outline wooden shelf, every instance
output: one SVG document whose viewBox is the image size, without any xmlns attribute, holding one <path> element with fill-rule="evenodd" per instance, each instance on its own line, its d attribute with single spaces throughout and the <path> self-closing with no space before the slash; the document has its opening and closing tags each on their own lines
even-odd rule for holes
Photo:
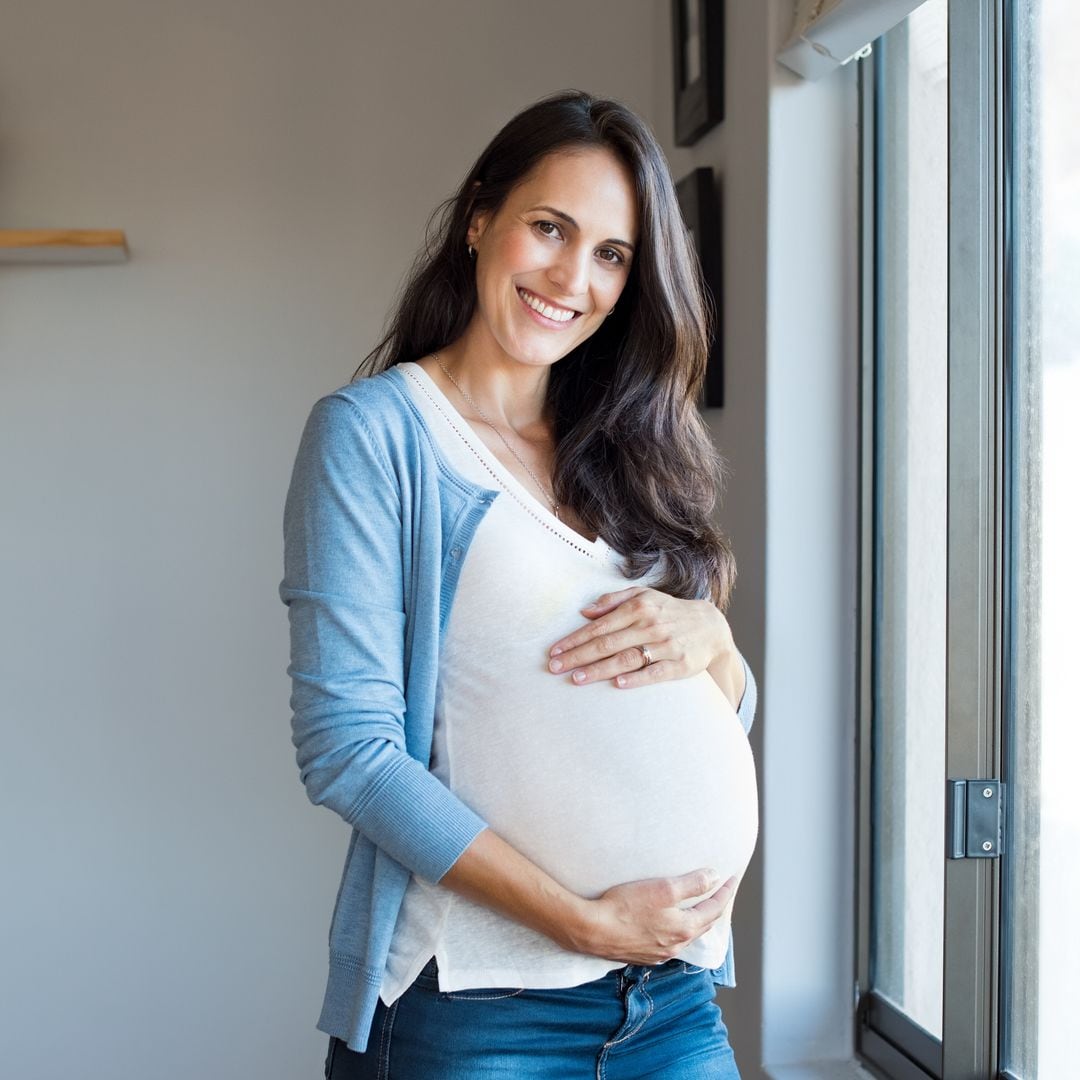
<svg viewBox="0 0 1080 1080">
<path fill-rule="evenodd" d="M 129 255 L 124 230 L 54 229 L 0 229 L 0 264 L 51 263 L 114 263 L 126 261 Z"/>
</svg>

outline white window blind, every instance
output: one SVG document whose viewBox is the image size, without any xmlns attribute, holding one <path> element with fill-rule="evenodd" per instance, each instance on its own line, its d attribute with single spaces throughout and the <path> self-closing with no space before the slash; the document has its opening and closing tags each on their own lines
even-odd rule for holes
<svg viewBox="0 0 1080 1080">
<path fill-rule="evenodd" d="M 782 64 L 806 79 L 818 79 L 853 59 L 868 54 L 870 42 L 895 27 L 925 0 L 798 0 L 791 33 L 776 57 Z"/>
</svg>

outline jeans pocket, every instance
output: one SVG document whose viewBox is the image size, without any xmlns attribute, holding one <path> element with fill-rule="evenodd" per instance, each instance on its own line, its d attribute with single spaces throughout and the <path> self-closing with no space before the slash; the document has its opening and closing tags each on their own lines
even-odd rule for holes
<svg viewBox="0 0 1080 1080">
<path fill-rule="evenodd" d="M 705 971 L 706 968 L 683 961 L 683 971 L 688 974 L 699 974 Z"/>
</svg>

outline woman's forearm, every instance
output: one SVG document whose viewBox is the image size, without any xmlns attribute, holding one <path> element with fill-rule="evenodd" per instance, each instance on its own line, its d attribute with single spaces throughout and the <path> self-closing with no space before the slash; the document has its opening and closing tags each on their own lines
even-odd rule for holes
<svg viewBox="0 0 1080 1080">
<path fill-rule="evenodd" d="M 564 947 L 576 951 L 587 951 L 588 901 L 566 888 L 488 827 L 482 830 L 438 882 L 466 897 L 493 909 L 551 938 Z"/>
</svg>

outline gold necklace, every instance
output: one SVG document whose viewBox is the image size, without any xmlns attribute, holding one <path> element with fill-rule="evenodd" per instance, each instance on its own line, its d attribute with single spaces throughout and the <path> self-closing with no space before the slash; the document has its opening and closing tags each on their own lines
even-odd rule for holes
<svg viewBox="0 0 1080 1080">
<path fill-rule="evenodd" d="M 497 427 L 493 424 L 471 396 L 461 386 L 445 367 L 439 357 L 438 353 L 431 354 L 443 371 L 481 417 L 495 432 L 514 456 L 530 475 L 547 500 L 551 503 L 556 519 L 562 520 L 559 513 L 560 507 L 553 497 L 548 495 L 546 490 L 540 483 L 536 476 L 526 463 L 507 441 Z"/>
</svg>

